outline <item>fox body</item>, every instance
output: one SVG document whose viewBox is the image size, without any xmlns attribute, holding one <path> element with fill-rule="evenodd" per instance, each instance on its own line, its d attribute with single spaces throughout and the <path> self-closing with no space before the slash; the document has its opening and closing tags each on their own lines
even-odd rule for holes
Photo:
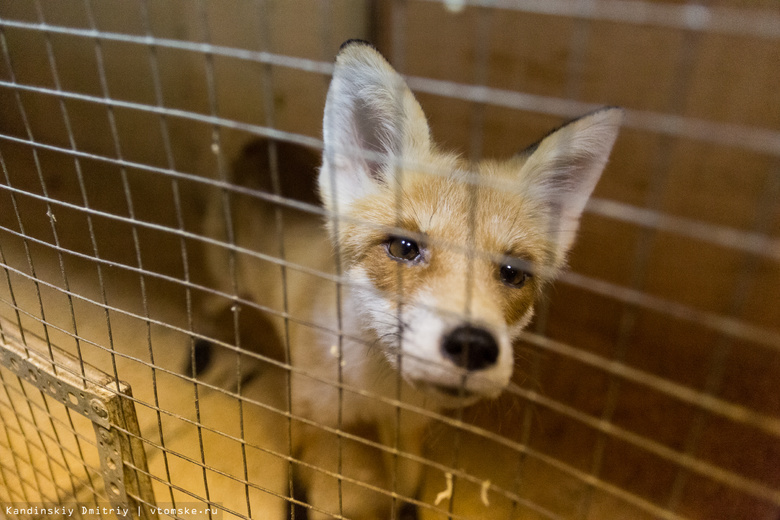
<svg viewBox="0 0 780 520">
<path fill-rule="evenodd" d="M 323 131 L 324 147 L 318 185 L 326 215 L 327 234 L 309 216 L 286 211 L 281 226 L 285 259 L 310 269 L 299 270 L 237 259 L 237 289 L 262 305 L 282 309 L 294 318 L 280 334 L 289 334 L 291 413 L 307 420 L 293 432 L 294 454 L 304 462 L 299 474 L 316 517 L 318 509 L 357 518 L 388 517 L 390 498 L 366 491 L 357 482 L 413 497 L 420 480 L 419 456 L 431 414 L 498 396 L 511 380 L 514 363 L 512 342 L 531 319 L 536 298 L 563 265 L 576 233 L 581 213 L 600 176 L 618 132 L 622 111 L 612 108 L 598 110 L 557 129 L 529 149 L 506 161 L 485 160 L 473 165 L 433 144 L 423 111 L 406 84 L 378 52 L 365 42 L 349 41 L 339 52 L 326 102 Z M 246 200 L 233 206 L 236 240 L 261 253 L 278 256 L 280 240 L 274 230 L 274 208 Z M 209 259 L 212 270 L 227 285 L 224 252 Z M 220 205 L 213 203 L 209 222 L 218 229 Z M 313 271 L 333 272 L 333 277 L 317 277 Z M 340 483 L 334 475 L 340 471 L 346 479 Z M 348 433 L 339 440 L 334 431 Z"/>
</svg>

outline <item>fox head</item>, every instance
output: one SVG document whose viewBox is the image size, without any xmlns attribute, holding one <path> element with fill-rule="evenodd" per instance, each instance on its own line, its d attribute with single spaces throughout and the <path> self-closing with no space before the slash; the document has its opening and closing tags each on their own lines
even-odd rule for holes
<svg viewBox="0 0 780 520">
<path fill-rule="evenodd" d="M 329 215 L 328 228 L 339 253 L 363 326 L 374 333 L 388 360 L 410 384 L 440 399 L 445 406 L 465 405 L 483 397 L 496 397 L 510 381 L 514 364 L 512 342 L 531 319 L 536 298 L 561 267 L 574 240 L 582 211 L 602 172 L 618 132 L 623 111 L 613 108 L 598 110 L 560 127 L 517 156 L 505 161 L 484 160 L 474 165 L 436 149 L 424 113 L 403 79 L 374 48 L 365 42 L 351 41 L 343 45 L 337 58 L 324 112 L 324 157 L 318 180 L 320 193 Z"/>
</svg>

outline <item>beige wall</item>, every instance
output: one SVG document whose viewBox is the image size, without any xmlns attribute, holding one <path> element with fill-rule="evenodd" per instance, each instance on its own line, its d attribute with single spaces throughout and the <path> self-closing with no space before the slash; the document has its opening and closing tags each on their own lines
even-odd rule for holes
<svg viewBox="0 0 780 520">
<path fill-rule="evenodd" d="M 335 0 L 328 5 L 314 0 L 225 1 L 205 2 L 209 42 L 219 46 L 329 62 L 344 39 L 367 36 L 368 13 L 366 0 Z M 264 81 L 273 81 L 273 119 L 277 129 L 319 138 L 327 77 L 321 74 L 271 66 L 269 76 L 263 64 L 219 55 L 213 57 L 216 111 L 221 118 L 262 126 L 267 122 L 264 106 Z M 204 53 L 159 45 L 156 50 L 164 107 L 209 115 L 211 111 Z M 108 40 L 100 41 L 108 93 L 114 100 L 157 106 L 147 45 Z M 51 32 L 50 39 L 63 91 L 103 98 L 94 39 Z M 114 110 L 124 158 L 147 164 L 166 165 L 157 115 L 122 108 Z M 4 29 L 18 82 L 55 89 L 46 51 L 46 39 L 41 31 L 8 27 Z M 199 1 L 148 2 L 151 31 L 155 37 L 190 42 L 207 42 Z M 174 156 L 179 170 L 207 174 L 216 168 L 211 151 L 211 126 L 170 116 L 169 121 Z M 105 108 L 90 102 L 67 100 L 68 108 L 78 149 L 115 157 Z M 92 2 L 96 27 L 101 31 L 144 36 L 146 32 L 141 2 Z M 23 95 L 36 139 L 61 146 L 69 146 L 55 97 Z M 45 21 L 55 26 L 89 30 L 90 22 L 82 1 L 42 1 Z M 9 20 L 39 23 L 33 2 L 11 2 L 0 5 L 0 15 Z M 0 126 L 22 132 L 19 117 L 10 90 L 0 89 L 0 100 L 5 108 L 0 115 Z M 232 157 L 249 136 L 241 132 L 223 130 L 225 156 Z M 3 79 L 8 78 L 4 60 L 0 60 Z"/>
<path fill-rule="evenodd" d="M 62 98 L 77 151 L 115 160 L 118 156 L 111 127 L 113 118 L 122 159 L 144 166 L 173 169 L 184 174 L 216 178 L 228 170 L 244 145 L 257 137 L 252 131 L 229 128 L 232 123 L 273 128 L 315 141 L 319 139 L 328 76 L 320 72 L 309 72 L 216 54 L 212 58 L 215 114 L 229 123 L 219 127 L 220 150 L 214 154 L 214 125 L 192 119 L 212 115 L 206 56 L 202 49 L 179 49 L 176 42 L 199 43 L 207 42 L 200 5 L 205 5 L 209 42 L 230 52 L 268 50 L 276 57 L 302 58 L 307 63 L 330 63 L 344 39 L 367 37 L 369 14 L 366 0 L 269 0 L 260 2 L 247 0 L 135 2 L 90 2 L 95 26 L 107 35 L 97 42 L 82 32 L 93 26 L 81 0 L 45 0 L 41 3 L 45 22 L 56 28 L 50 33 L 18 26 L 2 27 L 16 83 L 55 91 L 57 87 L 46 49 L 50 44 L 60 88 L 68 95 Z M 116 214 L 130 215 L 119 167 L 111 162 L 79 157 L 78 165 L 69 154 L 39 148 L 35 157 L 30 146 L 0 139 L 0 146 L 15 188 L 40 194 L 41 190 L 35 160 L 39 162 L 50 197 L 83 205 L 76 170 L 81 167 L 91 207 Z M 165 226 L 178 226 L 172 203 L 171 179 L 143 168 L 125 168 L 136 217 Z M 34 141 L 68 150 L 72 147 L 57 95 L 19 90 L 19 94 Z M 86 253 L 92 251 L 84 214 L 55 206 L 63 246 Z M 129 230 L 111 219 L 93 218 L 99 240 L 112 244 L 104 254 L 124 262 L 134 256 Z M 0 132 L 26 140 L 28 136 L 13 88 L 0 88 Z M 186 229 L 199 233 L 204 190 L 199 182 L 179 181 Z M 32 26 L 41 22 L 33 1 L 0 2 L 0 18 Z M 49 233 L 44 203 L 20 195 L 20 208 L 29 233 Z M 157 38 L 170 40 L 153 48 L 145 43 L 121 41 L 123 35 L 139 38 L 147 35 L 147 22 L 140 7 L 148 3 L 150 32 Z M 8 192 L 0 193 L 0 221 L 15 229 L 17 225 Z M 158 106 L 152 63 L 157 65 L 163 107 L 179 113 L 167 115 L 164 130 L 159 115 L 150 110 Z M 182 269 L 179 265 L 167 265 L 160 255 L 149 255 L 150 266 L 168 272 Z M 0 80 L 13 81 L 4 58 L 0 58 Z M 111 116 L 101 100 L 107 97 L 122 105 L 113 108 Z M 171 162 L 166 154 L 164 133 L 170 142 Z M 107 93 L 100 84 L 103 69 Z M 69 28 L 81 33 L 67 34 Z"/>
</svg>

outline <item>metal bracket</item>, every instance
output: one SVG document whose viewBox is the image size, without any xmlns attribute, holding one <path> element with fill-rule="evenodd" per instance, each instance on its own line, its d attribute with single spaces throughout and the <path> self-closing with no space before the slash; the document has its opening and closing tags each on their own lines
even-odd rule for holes
<svg viewBox="0 0 780 520">
<path fill-rule="evenodd" d="M 142 519 L 156 518 L 145 505 L 154 503 L 144 448 L 141 441 L 134 403 L 126 397 L 132 396 L 131 388 L 127 383 L 119 381 L 63 351 L 27 334 L 23 342 L 17 328 L 2 319 L 2 339 L 0 343 L 0 364 L 8 369 L 18 377 L 92 422 L 103 476 L 105 489 L 112 507 L 121 520 L 137 519 L 139 511 Z M 142 497 L 144 504 L 139 504 L 133 497 Z M 130 461 L 133 468 L 127 466 L 124 461 Z"/>
</svg>

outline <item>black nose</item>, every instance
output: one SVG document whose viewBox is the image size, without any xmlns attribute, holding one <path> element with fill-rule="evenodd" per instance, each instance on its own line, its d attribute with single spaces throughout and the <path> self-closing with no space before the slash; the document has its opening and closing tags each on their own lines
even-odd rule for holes
<svg viewBox="0 0 780 520">
<path fill-rule="evenodd" d="M 444 354 L 448 357 L 458 366 L 470 370 L 480 370 L 491 366 L 496 363 L 499 352 L 498 345 L 492 334 L 483 329 L 471 326 L 463 326 L 454 330 L 444 338 L 442 346 Z"/>
</svg>

